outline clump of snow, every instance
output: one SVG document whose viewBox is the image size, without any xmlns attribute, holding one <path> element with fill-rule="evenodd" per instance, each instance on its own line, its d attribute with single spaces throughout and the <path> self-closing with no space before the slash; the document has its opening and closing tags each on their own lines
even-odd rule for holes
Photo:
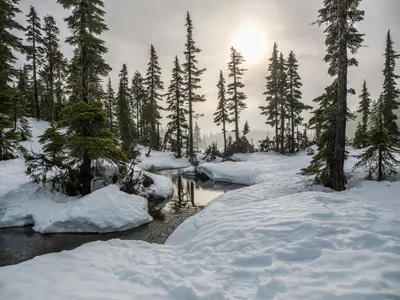
<svg viewBox="0 0 400 300">
<path fill-rule="evenodd" d="M 174 191 L 174 187 L 171 179 L 165 176 L 160 175 L 151 173 L 144 170 L 144 174 L 152 178 L 154 182 L 149 188 L 148 191 L 150 198 L 158 199 L 163 198 L 161 199 L 166 199 L 172 195 Z"/>
<path fill-rule="evenodd" d="M 34 225 L 33 229 L 38 232 L 43 233 L 70 232 L 94 232 L 101 233 L 128 230 L 149 222 L 152 220 L 147 211 L 147 200 L 142 197 L 121 192 L 117 186 L 111 185 L 101 189 L 81 198 L 70 197 L 57 193 L 52 192 L 46 188 L 38 188 L 35 184 L 28 183 L 10 192 L 0 196 L 0 227 L 9 227 L 30 225 Z"/>
<path fill-rule="evenodd" d="M 304 178 L 297 174 L 300 168 L 307 166 L 310 158 L 305 152 L 288 158 L 272 154 L 239 155 L 240 162 L 213 163 L 201 165 L 215 178 L 254 185 L 220 195 L 198 214 L 188 219 L 170 236 L 165 245 L 148 244 L 144 242 L 115 240 L 87 244 L 74 250 L 42 256 L 18 265 L 0 268 L 1 295 L 6 299 L 43 299 L 50 295 L 57 299 L 172 299 L 372 299 L 376 300 L 397 299 L 399 294 L 400 262 L 400 224 L 398 217 L 400 210 L 400 182 L 365 182 L 352 189 L 338 193 L 304 192 Z M 352 158 L 346 167 L 351 169 Z"/>
<path fill-rule="evenodd" d="M 128 230 L 152 221 L 151 217 L 148 213 L 147 204 L 147 200 L 142 197 L 134 195 L 129 195 L 120 191 L 118 186 L 110 185 L 81 198 L 66 203 L 57 209 L 54 209 L 50 215 L 45 216 L 41 214 L 33 216 L 34 224 L 33 230 L 42 233 L 71 232 L 91 232 L 102 233 Z"/>
</svg>

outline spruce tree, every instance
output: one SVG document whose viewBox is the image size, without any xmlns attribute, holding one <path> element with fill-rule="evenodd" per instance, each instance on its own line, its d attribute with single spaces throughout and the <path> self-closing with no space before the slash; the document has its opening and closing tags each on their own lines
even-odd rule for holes
<svg viewBox="0 0 400 300">
<path fill-rule="evenodd" d="M 346 133 L 347 109 L 347 96 L 348 92 L 347 81 L 348 66 L 353 66 L 358 64 L 355 58 L 349 58 L 348 53 L 355 54 L 363 42 L 363 35 L 359 33 L 355 25 L 358 22 L 362 21 L 364 17 L 364 11 L 358 9 L 361 0 L 323 0 L 324 7 L 319 10 L 319 15 L 316 24 L 325 26 L 324 32 L 326 36 L 325 42 L 327 54 L 323 60 L 329 64 L 328 74 L 333 77 L 337 78 L 337 85 L 338 91 L 335 106 L 336 111 L 335 116 L 336 120 L 334 124 L 335 132 L 331 137 L 334 141 L 333 146 L 333 161 L 330 182 L 334 190 L 339 191 L 344 190 L 346 178 L 344 172 Z"/>
<path fill-rule="evenodd" d="M 105 111 L 107 115 L 107 119 L 110 132 L 115 136 L 119 135 L 118 134 L 117 115 L 117 101 L 116 99 L 114 90 L 112 86 L 111 80 L 110 76 L 109 79 L 107 87 L 107 93 L 106 100 L 104 104 Z"/>
<path fill-rule="evenodd" d="M 130 100 L 131 96 L 129 88 L 127 68 L 126 64 L 123 64 L 123 67 L 119 75 L 120 80 L 119 83 L 119 87 L 117 95 L 117 114 L 119 130 L 119 135 L 122 145 L 122 149 L 127 156 L 131 158 L 130 153 L 133 153 L 134 141 L 136 127 L 135 126 L 132 118 L 130 104 Z"/>
<path fill-rule="evenodd" d="M 143 129 L 144 131 L 143 112 L 143 108 L 145 104 L 146 92 L 144 85 L 144 80 L 140 72 L 136 70 L 132 79 L 131 91 L 132 97 L 132 109 L 135 110 L 137 130 L 136 128 L 139 137 L 142 138 L 144 134 Z"/>
<path fill-rule="evenodd" d="M 193 123 L 193 119 L 196 117 L 194 108 L 194 104 L 198 102 L 204 102 L 205 100 L 204 95 L 198 94 L 195 91 L 201 88 L 200 83 L 201 79 L 200 77 L 207 69 L 201 69 L 197 66 L 198 62 L 195 56 L 202 51 L 196 45 L 193 36 L 193 24 L 189 12 L 187 12 L 186 19 L 186 27 L 187 31 L 184 55 L 185 55 L 185 63 L 183 64 L 185 87 L 185 92 L 187 99 L 188 103 L 189 115 L 188 117 L 189 121 L 189 157 L 191 162 L 194 163 L 194 156 Z"/>
<path fill-rule="evenodd" d="M 32 65 L 29 65 L 31 72 L 32 70 L 33 84 L 34 95 L 35 109 L 35 115 L 37 119 L 41 118 L 39 101 L 38 82 L 37 75 L 42 62 L 43 50 L 40 45 L 42 42 L 41 21 L 36 12 L 33 6 L 30 6 L 30 13 L 26 16 L 28 25 L 26 34 L 27 38 L 27 41 L 29 45 L 29 49 L 27 57 L 27 62 L 32 61 Z"/>
<path fill-rule="evenodd" d="M 258 107 L 262 110 L 261 114 L 266 116 L 267 118 L 266 124 L 270 125 L 271 127 L 275 128 L 275 151 L 278 152 L 280 147 L 279 138 L 279 119 L 280 115 L 279 106 L 279 66 L 278 47 L 275 42 L 273 49 L 272 57 L 269 60 L 269 67 L 268 65 L 269 76 L 266 77 L 267 82 L 266 85 L 266 92 L 265 92 L 267 105 Z"/>
<path fill-rule="evenodd" d="M 249 121 L 246 121 L 244 127 L 242 134 L 243 132 L 243 136 L 245 136 L 250 132 L 250 128 L 248 122 Z"/>
<path fill-rule="evenodd" d="M 220 72 L 219 80 L 217 85 L 218 91 L 218 106 L 216 111 L 214 114 L 214 122 L 217 126 L 221 126 L 222 124 L 222 130 L 224 141 L 224 155 L 226 155 L 227 149 L 226 127 L 229 122 L 230 124 L 229 113 L 229 112 L 227 108 L 226 89 L 225 85 L 225 81 L 222 70 Z"/>
<path fill-rule="evenodd" d="M 161 69 L 158 62 L 158 57 L 153 45 L 151 45 L 150 54 L 150 62 L 148 63 L 148 67 L 144 84 L 146 89 L 146 105 L 144 109 L 144 116 L 146 127 L 148 127 L 147 138 L 149 142 L 149 149 L 147 155 L 148 157 L 152 149 L 158 150 L 160 147 L 160 139 L 157 128 L 160 124 L 161 117 L 160 112 L 162 108 L 159 104 L 160 101 L 162 101 L 162 96 L 161 92 L 164 88 L 164 85 L 161 79 Z"/>
<path fill-rule="evenodd" d="M 359 122 L 357 128 L 354 139 L 353 146 L 356 148 L 364 148 L 368 146 L 368 121 L 370 114 L 370 107 L 371 101 L 370 94 L 368 91 L 366 81 L 364 81 L 361 93 L 359 97 L 360 99 L 360 103 L 358 108 L 357 113 L 362 116 L 361 122 Z"/>
<path fill-rule="evenodd" d="M 15 91 L 12 87 L 12 81 L 18 77 L 18 70 L 14 67 L 16 60 L 15 52 L 23 53 L 25 49 L 19 37 L 18 39 L 18 32 L 24 31 L 24 27 L 16 21 L 16 15 L 21 12 L 17 6 L 20 1 L 12 0 L 0 0 L 0 37 L 0 110 L 0 160 L 10 159 L 13 158 L 18 147 L 19 135 L 12 130 L 13 126 L 12 115 L 13 106 L 12 104 Z"/>
<path fill-rule="evenodd" d="M 385 55 L 384 53 L 385 61 L 385 66 L 383 72 L 384 76 L 383 93 L 383 116 L 385 128 L 387 129 L 389 134 L 394 140 L 394 142 L 399 143 L 400 139 L 400 135 L 399 128 L 397 122 L 397 116 L 395 111 L 399 108 L 400 103 L 399 101 L 400 91 L 397 85 L 397 80 L 400 76 L 395 75 L 396 61 L 400 56 L 394 49 L 394 43 L 391 37 L 390 30 L 387 34 L 386 44 Z"/>
<path fill-rule="evenodd" d="M 287 72 L 288 94 L 287 93 L 288 101 L 288 109 L 290 125 L 289 150 L 290 153 L 294 153 L 297 149 L 296 148 L 295 128 L 303 123 L 303 119 L 302 114 L 305 110 L 309 110 L 313 107 L 306 105 L 301 101 L 302 97 L 301 86 L 302 88 L 301 78 L 298 72 L 299 65 L 295 55 L 293 51 L 291 51 L 288 58 L 287 63 Z"/>
<path fill-rule="evenodd" d="M 231 46 L 230 62 L 228 64 L 229 78 L 231 78 L 232 82 L 228 84 L 227 94 L 230 96 L 227 100 L 227 106 L 230 113 L 230 120 L 234 123 L 235 127 L 234 131 L 235 133 L 235 140 L 237 146 L 240 142 L 240 134 L 239 127 L 240 113 L 248 107 L 244 101 L 248 98 L 241 90 L 245 86 L 242 81 L 242 76 L 246 70 L 240 66 L 245 62 L 245 60 L 242 54 L 238 52 Z"/>
<path fill-rule="evenodd" d="M 56 77 L 55 86 L 55 119 L 58 123 L 61 117 L 61 113 L 66 104 L 65 89 L 65 79 L 67 75 L 67 61 L 64 57 L 62 60 L 60 60 L 56 66 L 55 73 L 55 79 Z"/>
<path fill-rule="evenodd" d="M 105 13 L 103 9 L 104 5 L 101 0 L 57 0 L 66 9 L 72 9 L 72 14 L 65 19 L 72 35 L 66 39 L 66 43 L 76 47 L 74 59 L 78 66 L 77 68 L 78 72 L 75 73 L 80 80 L 80 96 L 78 99 L 89 105 L 89 81 L 93 82 L 100 76 L 106 76 L 111 69 L 105 62 L 103 57 L 108 51 L 103 40 L 98 37 L 103 33 L 109 29 L 104 20 Z M 80 177 L 82 181 L 82 194 L 85 195 L 91 193 L 91 182 L 92 178 L 91 169 L 90 145 L 86 145 L 89 147 L 82 147 L 82 164 Z M 77 132 L 79 136 L 84 137 L 90 136 L 90 133 L 85 126 Z"/>
<path fill-rule="evenodd" d="M 47 96 L 49 100 L 50 120 L 52 125 L 56 119 L 56 112 L 57 106 L 55 102 L 55 86 L 57 73 L 57 69 L 62 68 L 62 64 L 64 63 L 64 59 L 60 49 L 59 36 L 60 32 L 57 26 L 53 16 L 47 14 L 44 19 L 43 31 L 44 35 L 41 41 L 43 52 L 43 68 L 44 78 L 47 82 L 48 89 L 47 92 Z"/>
<path fill-rule="evenodd" d="M 281 52 L 278 63 L 278 82 L 279 98 L 278 102 L 280 113 L 279 112 L 280 122 L 280 139 L 279 137 L 280 145 L 280 153 L 285 155 L 285 125 L 288 118 L 288 114 L 287 112 L 288 108 L 287 97 L 288 90 L 287 81 L 286 66 L 286 62 Z"/>
<path fill-rule="evenodd" d="M 384 118 L 385 111 L 384 102 L 384 98 L 382 95 L 377 103 L 375 103 L 370 122 L 370 130 L 368 134 L 370 147 L 362 154 L 357 157 L 361 160 L 355 165 L 355 168 L 368 167 L 368 175 L 365 179 L 381 181 L 389 179 L 390 176 L 397 174 L 400 166 L 400 161 L 396 159 L 396 155 L 400 154 L 400 150 L 396 148 L 393 139 L 390 135 L 389 130 L 385 127 Z"/>
<path fill-rule="evenodd" d="M 195 123 L 194 132 L 194 147 L 196 151 L 199 151 L 199 146 L 202 140 L 201 137 L 201 132 L 200 127 L 199 127 L 197 122 Z"/>
<path fill-rule="evenodd" d="M 175 133 L 176 140 L 175 142 L 175 146 L 178 158 L 182 157 L 183 139 L 182 137 L 185 130 L 188 130 L 188 126 L 186 118 L 186 115 L 188 115 L 188 111 L 186 107 L 185 98 L 183 87 L 184 84 L 183 79 L 183 72 L 179 61 L 176 55 L 174 62 L 174 66 L 172 72 L 172 77 L 170 85 L 168 89 L 167 97 L 168 111 L 171 113 L 166 117 L 171 120 L 168 124 L 169 132 Z"/>
<path fill-rule="evenodd" d="M 30 86 L 29 88 L 28 81 L 29 81 L 28 74 L 26 67 L 20 70 L 19 75 L 17 87 L 14 96 L 13 107 L 14 131 L 18 133 L 22 141 L 24 141 L 33 136 L 32 135 L 31 129 L 28 121 L 26 117 L 30 109 L 31 101 L 30 96 L 31 98 Z"/>
</svg>

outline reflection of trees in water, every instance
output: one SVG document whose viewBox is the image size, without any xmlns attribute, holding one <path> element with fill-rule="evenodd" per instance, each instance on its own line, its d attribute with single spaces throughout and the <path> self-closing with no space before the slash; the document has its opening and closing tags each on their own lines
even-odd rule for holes
<svg viewBox="0 0 400 300">
<path fill-rule="evenodd" d="M 184 207 L 196 207 L 195 202 L 195 183 L 191 181 L 185 180 L 183 180 L 181 176 L 177 176 L 174 180 L 175 187 L 174 200 L 173 198 L 172 208 L 177 211 Z"/>
</svg>

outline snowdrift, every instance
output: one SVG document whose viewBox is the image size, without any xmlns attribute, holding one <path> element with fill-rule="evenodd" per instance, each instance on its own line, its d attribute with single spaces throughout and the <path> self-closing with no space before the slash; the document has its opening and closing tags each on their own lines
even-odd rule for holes
<svg viewBox="0 0 400 300">
<path fill-rule="evenodd" d="M 28 183 L 21 187 L 0 197 L 0 227 L 9 227 L 30 225 L 34 225 L 33 229 L 40 233 L 83 232 L 92 232 L 101 233 L 128 230 L 149 222 L 152 220 L 147 211 L 147 200 L 141 197 L 120 192 L 118 187 L 112 185 L 98 190 L 82 198 L 70 197 L 49 191 L 46 187 L 38 189 L 35 185 Z"/>
</svg>

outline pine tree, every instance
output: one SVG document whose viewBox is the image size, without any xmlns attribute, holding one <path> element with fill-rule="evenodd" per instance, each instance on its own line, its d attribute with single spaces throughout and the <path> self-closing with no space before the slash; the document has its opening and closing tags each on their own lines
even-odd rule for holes
<svg viewBox="0 0 400 300">
<path fill-rule="evenodd" d="M 107 87 L 107 93 L 106 100 L 104 104 L 105 111 L 107 115 L 107 119 L 110 132 L 115 136 L 118 136 L 117 114 L 117 101 L 116 99 L 114 90 L 112 86 L 111 80 L 110 76 L 109 79 Z"/>
<path fill-rule="evenodd" d="M 357 129 L 355 135 L 353 144 L 355 148 L 364 148 L 368 146 L 368 120 L 370 113 L 370 107 L 371 101 L 370 94 L 368 91 L 366 81 L 364 81 L 361 93 L 359 97 L 360 99 L 360 104 L 356 112 L 362 116 L 362 121 L 358 123 Z"/>
<path fill-rule="evenodd" d="M 105 13 L 103 9 L 104 5 L 101 0 L 57 0 L 66 9 L 72 9 L 72 14 L 65 19 L 72 35 L 66 39 L 66 43 L 76 47 L 75 54 L 75 62 L 79 62 L 78 67 L 79 72 L 75 73 L 80 80 L 80 99 L 85 103 L 89 104 L 89 82 L 95 82 L 99 76 L 106 76 L 111 69 L 105 62 L 102 56 L 108 52 L 104 41 L 99 38 L 102 32 L 109 30 L 104 20 Z M 81 147 L 83 160 L 81 170 L 82 190 L 82 194 L 87 196 L 91 191 L 91 179 L 92 181 L 91 167 L 90 144 L 85 147 Z M 85 126 L 77 132 L 80 137 L 86 137 L 91 135 Z"/>
<path fill-rule="evenodd" d="M 188 115 L 188 111 L 186 107 L 185 98 L 183 87 L 184 84 L 183 79 L 183 72 L 177 56 L 176 55 L 174 63 L 174 67 L 172 71 L 172 77 L 170 85 L 168 89 L 167 99 L 168 109 L 171 113 L 166 117 L 171 120 L 168 124 L 169 131 L 175 133 L 176 139 L 175 146 L 177 153 L 178 158 L 182 157 L 182 153 L 181 150 L 183 147 L 182 137 L 185 130 L 188 130 L 188 125 L 186 119 L 186 115 Z"/>
<path fill-rule="evenodd" d="M 18 8 L 19 1 L 13 0 L 0 0 L 0 37 L 1 35 L 0 42 L 0 160 L 10 159 L 13 158 L 18 147 L 19 135 L 13 131 L 12 111 L 13 107 L 12 103 L 15 91 L 11 85 L 12 81 L 18 77 L 18 70 L 14 67 L 16 60 L 15 52 L 23 53 L 25 49 L 20 38 L 17 37 L 19 31 L 24 31 L 24 27 L 19 24 L 16 20 L 16 15 L 21 12 Z"/>
<path fill-rule="evenodd" d="M 243 132 L 243 136 L 245 136 L 250 132 L 250 128 L 248 122 L 249 121 L 246 121 L 244 127 L 242 134 Z"/>
<path fill-rule="evenodd" d="M 130 158 L 129 153 L 132 153 L 134 144 L 135 130 L 136 128 L 133 121 L 131 114 L 130 104 L 130 100 L 131 96 L 128 84 L 128 78 L 127 67 L 124 63 L 119 75 L 120 80 L 119 83 L 119 87 L 117 95 L 117 111 L 119 130 L 119 136 L 122 143 L 122 149 L 126 155 Z"/>
<path fill-rule="evenodd" d="M 385 127 L 384 120 L 384 98 L 382 95 L 378 102 L 374 106 L 373 112 L 371 116 L 370 125 L 371 128 L 368 135 L 370 147 L 362 154 L 358 157 L 360 160 L 355 166 L 355 168 L 367 167 L 370 170 L 366 179 L 371 180 L 375 178 L 379 181 L 387 180 L 389 177 L 398 173 L 397 169 L 400 167 L 400 161 L 396 159 L 396 154 L 400 154 L 400 151 L 395 146 L 389 132 Z"/>
<path fill-rule="evenodd" d="M 386 47 L 384 56 L 385 58 L 385 66 L 383 72 L 384 76 L 383 95 L 383 116 L 385 128 L 387 129 L 389 134 L 394 140 L 394 142 L 399 143 L 400 139 L 400 134 L 398 125 L 396 121 L 397 117 L 395 112 L 399 107 L 400 103 L 398 98 L 400 95 L 400 91 L 397 85 L 396 80 L 400 78 L 396 73 L 395 75 L 396 61 L 400 56 L 394 49 L 394 43 L 391 37 L 390 31 L 388 31 L 386 43 Z"/>
<path fill-rule="evenodd" d="M 335 141 L 332 146 L 333 148 L 333 160 L 331 178 L 327 181 L 332 183 L 332 188 L 337 191 L 344 190 L 346 178 L 344 172 L 346 133 L 347 109 L 347 96 L 348 92 L 347 81 L 348 66 L 353 66 L 358 64 L 355 58 L 348 58 L 348 50 L 352 54 L 356 53 L 363 41 L 363 35 L 359 33 L 355 26 L 356 23 L 362 21 L 364 17 L 364 11 L 358 9 L 361 0 L 324 0 L 324 7 L 319 10 L 319 16 L 315 24 L 326 26 L 324 32 L 326 35 L 325 44 L 328 52 L 323 60 L 329 64 L 328 74 L 337 78 L 337 85 L 338 89 L 337 100 L 335 107 L 336 111 L 335 117 L 336 121 L 334 125 L 335 133 L 331 138 Z"/>
<path fill-rule="evenodd" d="M 29 78 L 28 77 L 28 73 L 25 65 L 24 68 L 20 70 L 18 82 L 17 87 L 15 92 L 14 101 L 13 117 L 14 121 L 14 131 L 20 135 L 20 139 L 24 141 L 33 136 L 32 135 L 31 129 L 28 121 L 26 117 L 29 111 L 31 103 L 31 96 L 30 89 L 28 85 Z"/>
<path fill-rule="evenodd" d="M 191 162 L 194 162 L 193 120 L 195 117 L 194 103 L 198 102 L 204 102 L 205 100 L 204 95 L 197 94 L 196 91 L 201 88 L 200 83 L 201 80 L 200 77 L 207 69 L 199 69 L 197 65 L 198 63 L 196 55 L 202 51 L 197 47 L 193 38 L 193 24 L 189 12 L 187 12 L 186 19 L 186 25 L 187 31 L 184 55 L 185 55 L 185 63 L 183 64 L 185 87 L 185 93 L 187 97 L 188 104 L 189 110 L 189 117 L 188 115 L 189 123 L 189 157 Z"/>
<path fill-rule="evenodd" d="M 30 6 L 30 11 L 27 17 L 27 23 L 28 23 L 26 35 L 27 37 L 27 41 L 30 45 L 27 57 L 27 61 L 32 61 L 32 65 L 30 65 L 30 70 L 32 70 L 33 82 L 34 95 L 35 109 L 35 115 L 37 119 L 41 118 L 39 102 L 37 75 L 42 62 L 43 50 L 40 45 L 42 42 L 41 21 L 36 12 L 33 6 Z"/>
<path fill-rule="evenodd" d="M 270 125 L 271 127 L 275 128 L 275 151 L 279 152 L 280 145 L 279 140 L 279 120 L 280 116 L 279 105 L 279 68 L 278 47 L 276 43 L 275 43 L 273 48 L 273 52 L 272 56 L 269 60 L 269 67 L 268 65 L 269 76 L 266 77 L 267 82 L 266 85 L 266 92 L 265 92 L 267 105 L 258 107 L 262 110 L 261 114 L 267 116 L 267 120 L 266 124 Z"/>
<path fill-rule="evenodd" d="M 160 124 L 161 117 L 160 112 L 162 108 L 159 104 L 160 101 L 162 101 L 162 96 L 161 92 L 164 88 L 164 85 L 161 79 L 161 69 L 158 63 L 158 57 L 155 50 L 153 45 L 151 45 L 150 54 L 150 62 L 148 63 L 148 67 L 144 84 L 146 89 L 146 106 L 144 109 L 144 115 L 145 123 L 148 128 L 148 132 L 149 150 L 146 156 L 149 156 L 152 148 L 158 150 L 160 147 L 160 139 L 157 128 Z"/>
<path fill-rule="evenodd" d="M 57 122 L 60 120 L 62 111 L 65 106 L 66 101 L 65 92 L 65 79 L 67 75 L 67 61 L 64 57 L 62 60 L 60 60 L 56 66 L 55 73 L 55 79 L 56 77 L 55 86 L 55 119 Z"/>
<path fill-rule="evenodd" d="M 41 41 L 41 47 L 43 50 L 43 68 L 44 78 L 47 82 L 48 89 L 47 92 L 47 96 L 49 100 L 50 120 L 52 125 L 56 119 L 56 114 L 55 110 L 57 109 L 55 101 L 55 86 L 57 69 L 62 68 L 62 64 L 64 63 L 64 59 L 63 55 L 60 50 L 59 36 L 60 32 L 57 26 L 53 16 L 49 15 L 44 17 L 44 24 L 43 29 L 44 35 Z"/>
<path fill-rule="evenodd" d="M 145 104 L 146 93 L 144 85 L 144 80 L 140 72 L 136 70 L 132 79 L 131 93 L 132 95 L 132 109 L 135 110 L 137 130 L 138 135 L 141 139 L 144 135 L 144 131 L 143 133 L 144 127 L 143 108 Z"/>
<path fill-rule="evenodd" d="M 286 62 L 281 52 L 280 54 L 278 65 L 278 82 L 279 98 L 278 102 L 280 113 L 279 112 L 280 122 L 280 135 L 279 139 L 280 143 L 280 153 L 285 155 L 285 128 L 286 120 L 288 119 L 288 115 L 287 111 L 288 107 L 287 99 L 288 90 L 287 81 L 286 66 Z"/>
<path fill-rule="evenodd" d="M 235 125 L 235 141 L 237 145 L 240 143 L 240 134 L 239 127 L 240 113 L 248 107 L 244 101 L 247 97 L 244 92 L 239 91 L 245 86 L 241 80 L 244 73 L 247 70 L 241 67 L 245 60 L 242 54 L 238 52 L 231 46 L 230 62 L 228 64 L 229 78 L 232 78 L 232 82 L 228 85 L 227 94 L 231 96 L 227 100 L 227 106 L 230 113 L 230 119 Z"/>
<path fill-rule="evenodd" d="M 290 127 L 291 133 L 289 139 L 289 152 L 292 153 L 296 152 L 295 131 L 296 127 L 302 124 L 303 118 L 301 115 L 304 111 L 313 108 L 310 106 L 306 105 L 301 101 L 302 97 L 301 86 L 302 88 L 301 78 L 298 72 L 299 65 L 295 55 L 293 51 L 291 51 L 288 58 L 287 63 L 287 74 L 288 92 L 287 96 L 288 98 L 288 108 Z"/>
<path fill-rule="evenodd" d="M 229 122 L 230 124 L 229 113 L 227 107 L 226 90 L 225 85 L 225 81 L 222 70 L 220 72 L 219 80 L 217 85 L 218 91 L 218 106 L 216 111 L 214 114 L 214 122 L 217 126 L 221 126 L 222 124 L 222 130 L 224 141 L 224 155 L 226 155 L 227 149 L 226 127 Z"/>
<path fill-rule="evenodd" d="M 200 127 L 199 127 L 197 122 L 195 123 L 194 132 L 194 147 L 197 152 L 199 151 L 199 146 L 202 140 L 201 137 L 201 132 Z"/>
</svg>

